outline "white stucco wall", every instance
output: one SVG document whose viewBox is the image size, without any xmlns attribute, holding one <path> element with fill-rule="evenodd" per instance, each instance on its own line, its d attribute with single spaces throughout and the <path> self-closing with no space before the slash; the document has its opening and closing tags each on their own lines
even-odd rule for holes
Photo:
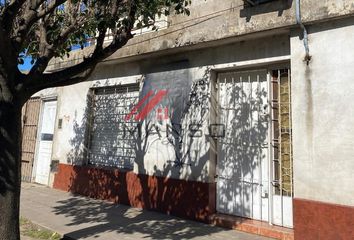
<svg viewBox="0 0 354 240">
<path fill-rule="evenodd" d="M 138 81 L 141 76 L 131 76 L 128 78 L 120 78 L 103 79 L 85 82 L 65 87 L 57 88 L 58 96 L 57 101 L 58 99 L 57 119 L 55 128 L 54 143 L 53 147 L 52 160 L 58 160 L 62 163 L 69 164 L 81 164 L 85 158 L 84 154 L 86 125 L 87 103 L 87 94 L 89 93 L 89 89 L 95 87 L 107 86 L 123 84 L 127 84 Z M 62 128 L 58 130 L 58 120 L 62 118 Z M 93 75 L 94 77 L 98 75 Z"/>
<path fill-rule="evenodd" d="M 161 83 L 156 82 L 160 87 L 166 80 L 166 86 L 176 93 L 176 99 L 187 101 L 192 87 L 200 80 L 207 81 L 207 88 L 201 87 L 197 90 L 203 95 L 202 91 L 209 96 L 202 101 L 207 113 L 200 119 L 200 107 L 191 108 L 185 119 L 181 123 L 188 130 L 188 122 L 192 119 L 200 120 L 202 124 L 202 137 L 191 140 L 186 132 L 183 143 L 192 144 L 182 151 L 189 158 L 181 168 L 173 167 L 175 154 L 173 147 L 166 145 L 166 139 L 159 139 L 155 134 L 149 139 L 150 145 L 142 162 L 136 162 L 134 166 L 134 172 L 152 175 L 160 175 L 175 178 L 210 182 L 214 181 L 215 169 L 215 159 L 211 158 L 209 153 L 210 143 L 208 128 L 210 121 L 209 109 L 211 91 L 208 86 L 214 80 L 210 78 L 212 72 L 231 69 L 269 65 L 279 61 L 283 61 L 289 58 L 290 48 L 289 36 L 285 35 L 272 35 L 262 38 L 238 42 L 228 45 L 202 50 L 197 50 L 153 59 L 149 58 L 139 62 L 123 64 L 107 64 L 99 66 L 92 77 L 92 81 L 62 88 L 58 97 L 58 119 L 63 119 L 62 129 L 56 129 L 56 133 L 52 159 L 58 160 L 62 163 L 69 164 L 81 162 L 84 139 L 83 140 L 85 126 L 84 116 L 87 105 L 86 97 L 90 87 L 136 82 L 143 79 L 142 87 L 154 79 L 162 81 Z M 185 67 L 174 69 L 181 62 L 187 62 Z M 166 66 L 173 66 L 167 70 L 160 70 Z M 177 97 L 179 90 L 182 95 Z M 186 90 L 181 86 L 187 86 Z M 186 149 L 191 151 L 186 153 Z"/>
<path fill-rule="evenodd" d="M 300 198 L 347 205 L 354 205 L 354 111 L 353 103 L 354 99 L 354 59 L 353 55 L 354 43 L 354 29 L 353 18 L 329 23 L 318 24 L 309 27 L 310 52 L 312 56 L 312 60 L 308 66 L 303 62 L 304 52 L 303 44 L 295 31 L 291 39 L 292 96 L 294 171 L 294 182 L 295 198 Z"/>
<path fill-rule="evenodd" d="M 58 160 L 64 163 L 71 163 L 71 157 L 78 152 L 80 152 L 82 148 L 79 144 L 73 143 L 76 133 L 73 129 L 80 129 L 81 123 L 85 110 L 85 108 L 81 107 L 82 103 L 82 101 L 86 99 L 87 92 L 81 90 L 84 89 L 88 89 L 91 83 L 85 82 L 72 86 L 68 87 L 64 87 L 58 88 L 58 96 L 57 119 L 55 127 L 54 143 L 53 148 L 52 156 L 52 160 Z M 58 127 L 58 119 L 62 119 L 62 127 L 60 130 Z M 77 141 L 81 141 L 80 137 L 76 137 Z M 79 105 L 80 107 L 76 107 Z"/>
</svg>

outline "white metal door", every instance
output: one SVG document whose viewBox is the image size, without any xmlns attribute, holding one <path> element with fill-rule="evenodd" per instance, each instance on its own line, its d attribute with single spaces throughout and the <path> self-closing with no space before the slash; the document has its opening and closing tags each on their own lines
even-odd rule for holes
<svg viewBox="0 0 354 240">
<path fill-rule="evenodd" d="M 47 185 L 49 176 L 50 168 L 51 157 L 52 153 L 53 137 L 55 124 L 57 101 L 46 101 L 43 105 L 42 117 L 40 134 L 39 139 L 39 144 L 37 158 L 36 171 L 35 182 Z"/>
<path fill-rule="evenodd" d="M 269 115 L 269 102 L 267 74 L 267 70 L 260 70 L 258 71 L 236 72 L 219 74 L 218 79 L 219 118 L 220 124 L 225 124 L 225 137 L 221 138 L 218 143 L 218 160 L 217 167 L 218 171 L 217 192 L 217 212 L 240 216 L 260 220 L 268 221 L 269 189 L 269 124 L 270 120 Z"/>
</svg>

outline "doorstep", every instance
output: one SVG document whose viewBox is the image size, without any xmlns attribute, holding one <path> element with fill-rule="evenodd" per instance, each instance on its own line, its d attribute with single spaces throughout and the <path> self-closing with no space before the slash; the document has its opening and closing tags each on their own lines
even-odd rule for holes
<svg viewBox="0 0 354 240">
<path fill-rule="evenodd" d="M 234 216 L 222 214 L 213 214 L 210 219 L 211 224 L 222 227 L 229 228 L 245 232 L 259 235 L 276 239 L 285 240 L 294 240 L 294 233 L 293 229 L 271 225 L 269 223 L 250 219 Z"/>
</svg>

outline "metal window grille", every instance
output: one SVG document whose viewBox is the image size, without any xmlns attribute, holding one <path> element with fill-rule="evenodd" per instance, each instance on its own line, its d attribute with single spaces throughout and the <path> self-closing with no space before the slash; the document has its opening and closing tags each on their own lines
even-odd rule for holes
<svg viewBox="0 0 354 240">
<path fill-rule="evenodd" d="M 293 196 L 293 168 L 292 145 L 292 131 L 291 108 L 291 102 L 290 69 L 273 70 L 272 79 L 273 97 L 272 101 L 273 125 L 273 171 L 274 176 L 273 176 L 275 187 L 275 193 L 284 196 Z"/>
<path fill-rule="evenodd" d="M 131 84 L 129 85 L 100 88 L 94 90 L 94 93 L 92 107 L 92 124 L 89 150 L 89 159 L 88 163 L 92 165 L 108 167 L 113 167 L 127 169 L 132 169 L 135 157 L 136 157 L 136 149 L 135 145 L 136 141 L 136 132 L 132 132 L 138 124 L 133 118 L 130 120 L 126 120 L 125 117 L 137 103 L 139 96 L 139 84 Z"/>
</svg>

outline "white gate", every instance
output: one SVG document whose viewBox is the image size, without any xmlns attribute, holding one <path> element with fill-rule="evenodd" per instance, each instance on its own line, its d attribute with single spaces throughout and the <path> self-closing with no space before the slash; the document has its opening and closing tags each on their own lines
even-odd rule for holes
<svg viewBox="0 0 354 240">
<path fill-rule="evenodd" d="M 217 184 L 217 208 L 218 212 L 267 221 L 268 217 L 269 174 L 268 169 L 269 161 L 268 153 L 269 125 L 268 90 L 267 72 L 263 70 L 259 71 L 239 72 L 219 74 L 218 78 L 220 123 L 225 124 L 225 137 L 219 140 L 218 149 L 218 174 L 219 178 Z"/>
<path fill-rule="evenodd" d="M 55 123 L 56 115 L 57 101 L 47 101 L 43 103 L 43 107 L 41 125 L 39 139 L 39 144 L 37 158 L 36 171 L 35 182 L 46 185 L 48 184 L 49 178 L 50 167 L 52 151 L 53 142 L 53 138 Z"/>
<path fill-rule="evenodd" d="M 218 139 L 218 152 L 217 171 L 218 175 L 217 186 L 217 212 L 260 220 L 283 226 L 292 227 L 292 193 L 286 196 L 279 190 L 279 186 L 292 185 L 292 171 L 280 166 L 282 162 L 292 167 L 291 156 L 286 163 L 287 157 L 281 151 L 285 147 L 279 147 L 279 143 L 283 138 L 281 133 L 283 121 L 279 123 L 280 114 L 285 114 L 278 110 L 286 103 L 282 103 L 282 92 L 279 84 L 280 80 L 280 71 L 257 70 L 253 71 L 222 73 L 218 75 L 218 105 L 219 123 L 225 125 L 225 137 Z M 290 110 L 290 88 L 286 104 Z M 287 126 L 288 138 L 291 139 L 291 126 Z M 288 147 L 291 147 L 291 141 L 286 143 Z M 279 160 L 280 156 L 284 160 Z M 286 121 L 291 122 L 290 118 Z"/>
<path fill-rule="evenodd" d="M 293 208 L 292 204 L 293 198 L 293 187 L 292 136 L 291 109 L 291 98 L 290 75 L 290 69 L 273 70 L 271 75 L 272 89 L 271 99 L 272 107 L 272 116 L 271 147 L 272 165 L 271 163 L 272 173 L 272 192 L 271 200 L 272 204 L 272 215 L 271 222 L 277 225 L 288 227 L 293 227 Z"/>
</svg>

